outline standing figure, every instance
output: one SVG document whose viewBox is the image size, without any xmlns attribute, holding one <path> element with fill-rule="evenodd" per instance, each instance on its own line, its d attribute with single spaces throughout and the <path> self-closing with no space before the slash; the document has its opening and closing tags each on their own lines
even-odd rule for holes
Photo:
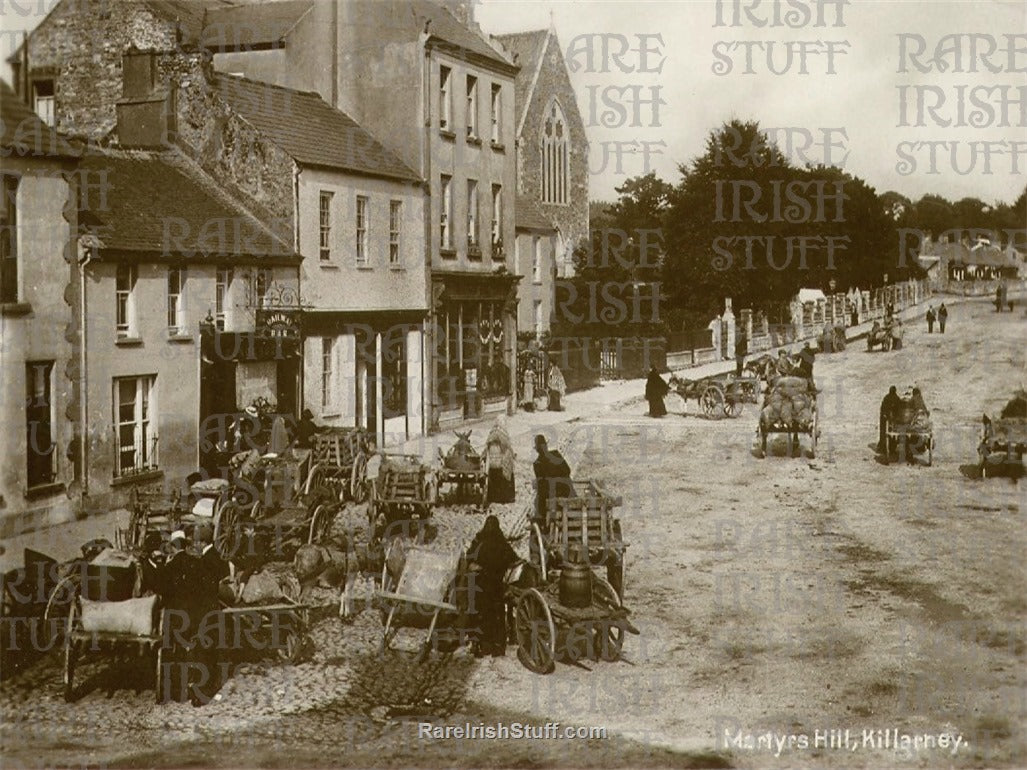
<svg viewBox="0 0 1027 770">
<path fill-rule="evenodd" d="M 501 422 L 497 422 L 489 432 L 486 442 L 486 454 L 488 465 L 488 476 L 487 503 L 505 503 L 514 502 L 515 498 L 514 469 L 514 454 L 510 440 L 509 434 Z"/>
<path fill-rule="evenodd" d="M 296 429 L 296 433 L 294 443 L 297 448 L 308 449 L 312 447 L 313 438 L 319 431 L 319 427 L 315 424 L 312 412 L 308 409 L 304 409 Z"/>
<path fill-rule="evenodd" d="M 904 335 L 901 319 L 897 316 L 895 316 L 890 332 L 892 339 L 892 350 L 900 350 L 902 347 L 903 333 Z"/>
<path fill-rule="evenodd" d="M 536 521 L 544 522 L 547 516 L 550 499 L 556 499 L 574 497 L 573 485 L 569 465 L 558 450 L 549 450 L 545 436 L 537 435 L 535 439 L 535 448 L 538 456 L 533 465 L 536 478 Z"/>
<path fill-rule="evenodd" d="M 524 373 L 523 382 L 522 407 L 527 411 L 535 411 L 534 392 L 534 381 L 535 383 L 534 371 L 530 368 L 526 368 Z"/>
<path fill-rule="evenodd" d="M 942 303 L 938 311 L 938 320 L 940 329 L 940 333 L 944 334 L 945 332 L 946 324 L 948 316 L 948 312 L 946 307 L 944 303 Z"/>
<path fill-rule="evenodd" d="M 504 597 L 504 575 L 518 558 L 501 530 L 498 518 L 494 515 L 488 515 L 481 529 L 474 538 L 468 552 L 468 557 L 472 565 L 469 589 L 470 597 L 468 612 L 472 619 L 470 624 L 477 632 L 473 650 L 475 657 L 504 655 L 507 637 L 506 626 L 506 609 Z"/>
<path fill-rule="evenodd" d="M 667 383 L 663 381 L 655 367 L 652 367 L 648 376 L 645 392 L 645 397 L 649 404 L 649 417 L 661 417 L 667 414 L 664 402 L 665 397 L 669 391 L 669 387 Z"/>
<path fill-rule="evenodd" d="M 878 451 L 883 454 L 888 452 L 886 432 L 886 424 L 891 419 L 895 409 L 902 405 L 902 399 L 897 393 L 897 388 L 893 384 L 890 388 L 888 393 L 881 402 L 879 420 L 879 436 Z"/>
<path fill-rule="evenodd" d="M 563 411 L 562 400 L 566 391 L 566 384 L 564 376 L 558 366 L 554 363 L 551 367 L 548 373 L 548 407 L 549 411 Z"/>
<path fill-rule="evenodd" d="M 926 319 L 928 327 L 928 332 L 933 334 L 933 329 L 936 318 L 936 315 L 933 306 L 929 306 L 926 315 Z"/>
<path fill-rule="evenodd" d="M 230 563 L 221 557 L 213 544 L 214 528 L 212 522 L 203 522 L 196 525 L 193 535 L 194 543 L 199 553 L 197 569 L 192 581 L 196 605 L 201 624 L 205 622 L 213 627 L 214 615 L 220 611 L 219 591 L 222 580 L 232 574 Z M 200 634 L 196 637 L 192 661 L 198 681 L 192 682 L 192 699 L 194 705 L 201 705 L 210 701 L 222 685 L 219 654 L 216 636 Z"/>
<path fill-rule="evenodd" d="M 743 373 L 745 357 L 747 353 L 747 340 L 744 334 L 738 334 L 736 338 L 735 348 L 736 366 L 736 377 L 741 377 Z"/>
</svg>

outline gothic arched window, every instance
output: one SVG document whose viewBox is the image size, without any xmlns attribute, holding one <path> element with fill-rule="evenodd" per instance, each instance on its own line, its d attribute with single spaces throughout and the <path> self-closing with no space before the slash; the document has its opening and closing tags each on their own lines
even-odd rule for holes
<svg viewBox="0 0 1027 770">
<path fill-rule="evenodd" d="M 563 113 L 558 103 L 554 99 L 546 111 L 543 121 L 540 146 L 541 158 L 541 200 L 546 203 L 567 204 L 569 199 L 569 153 L 566 124 Z"/>
</svg>

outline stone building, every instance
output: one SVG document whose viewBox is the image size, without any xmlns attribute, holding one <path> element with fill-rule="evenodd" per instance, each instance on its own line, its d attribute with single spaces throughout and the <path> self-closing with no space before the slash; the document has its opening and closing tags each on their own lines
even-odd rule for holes
<svg viewBox="0 0 1027 770">
<path fill-rule="evenodd" d="M 431 426 L 513 407 L 513 374 L 515 367 L 517 277 L 512 269 L 516 175 L 516 137 L 514 80 L 518 68 L 474 25 L 470 2 L 435 3 L 430 0 L 327 0 L 317 3 L 285 34 L 274 51 L 215 50 L 214 63 L 219 70 L 297 89 L 313 91 L 366 128 L 428 184 L 423 240 L 429 273 L 427 347 L 428 419 Z"/>
<path fill-rule="evenodd" d="M 0 151 L 2 155 L 2 198 L 0 202 L 0 400 L 0 537 L 6 538 L 47 524 L 65 521 L 71 517 L 77 454 L 75 448 L 78 390 L 76 340 L 79 317 L 72 299 L 76 273 L 75 233 L 77 226 L 77 178 L 74 172 L 78 151 L 52 132 L 16 95 L 8 84 L 0 80 Z"/>
<path fill-rule="evenodd" d="M 555 281 L 573 275 L 573 252 L 576 246 L 588 237 L 589 209 L 587 138 L 564 56 L 555 32 L 550 29 L 496 36 L 496 40 L 509 52 L 520 69 L 515 83 L 516 129 L 518 153 L 517 175 L 518 195 L 516 249 L 516 272 L 524 277 L 519 305 L 519 328 L 540 333 L 549 330 L 555 297 Z"/>
</svg>

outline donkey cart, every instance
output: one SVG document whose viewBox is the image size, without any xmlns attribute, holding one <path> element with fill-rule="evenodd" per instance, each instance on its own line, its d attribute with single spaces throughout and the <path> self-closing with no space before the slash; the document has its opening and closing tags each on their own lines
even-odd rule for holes
<svg viewBox="0 0 1027 770">
<path fill-rule="evenodd" d="M 809 438 L 809 457 L 814 459 L 819 433 L 816 398 L 816 393 L 810 380 L 799 377 L 781 377 L 773 383 L 768 392 L 760 416 L 757 431 L 761 457 L 766 457 L 768 440 L 771 435 L 777 433 L 784 433 L 788 435 L 788 454 L 793 455 L 799 450 L 799 434 L 806 434 Z"/>
<path fill-rule="evenodd" d="M 464 433 L 456 432 L 457 441 L 444 456 L 440 448 L 441 467 L 438 472 L 438 486 L 441 495 L 444 485 L 455 485 L 457 498 L 465 500 L 470 499 L 485 505 L 488 497 L 488 471 L 486 459 L 476 451 L 470 441 L 471 430 Z"/>
<path fill-rule="evenodd" d="M 431 516 L 437 497 L 437 481 L 434 473 L 418 455 L 382 454 L 378 475 L 371 481 L 370 500 L 368 507 L 369 528 L 374 534 L 373 540 L 377 540 L 388 525 L 405 520 L 423 521 Z"/>
<path fill-rule="evenodd" d="M 672 376 L 669 383 L 672 391 L 677 393 L 686 403 L 690 400 L 696 400 L 706 418 L 717 420 L 724 416 L 737 417 L 741 415 L 744 402 L 757 403 L 759 387 L 757 379 L 752 377 L 739 378 L 727 377 L 714 377 L 697 380 L 687 380 Z"/>
</svg>

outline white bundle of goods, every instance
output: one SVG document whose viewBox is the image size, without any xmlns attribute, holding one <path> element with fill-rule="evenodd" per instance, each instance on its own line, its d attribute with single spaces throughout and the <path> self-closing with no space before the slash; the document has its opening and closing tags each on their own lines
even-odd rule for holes
<svg viewBox="0 0 1027 770">
<path fill-rule="evenodd" d="M 81 613 L 82 629 L 86 632 L 128 634 L 139 636 L 148 636 L 154 633 L 155 610 L 157 601 L 156 595 L 113 602 L 97 601 L 81 598 Z"/>
</svg>

